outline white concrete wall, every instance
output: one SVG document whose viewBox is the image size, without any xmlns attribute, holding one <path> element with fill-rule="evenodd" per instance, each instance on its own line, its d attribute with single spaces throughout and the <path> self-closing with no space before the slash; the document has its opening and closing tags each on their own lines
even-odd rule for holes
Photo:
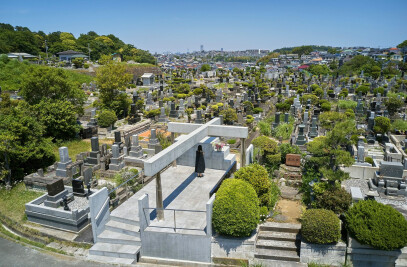
<svg viewBox="0 0 407 267">
<path fill-rule="evenodd" d="M 104 229 L 105 224 L 106 224 L 110 217 L 108 189 L 104 186 L 102 189 L 93 194 L 89 198 L 89 203 L 91 219 L 94 242 L 95 244 L 97 241 L 97 237 Z"/>
<path fill-rule="evenodd" d="M 220 142 L 218 137 L 206 137 L 195 145 L 176 160 L 178 165 L 190 166 L 195 167 L 196 153 L 198 145 L 202 145 L 203 150 L 204 154 L 205 166 L 209 169 L 226 170 L 232 165 L 235 160 L 235 156 L 229 156 L 230 149 L 229 146 L 224 146 L 222 152 L 215 151 L 212 144 Z"/>
<path fill-rule="evenodd" d="M 320 264 L 326 264 L 330 266 L 342 266 L 345 262 L 346 248 L 346 244 L 342 242 L 338 242 L 337 244 L 313 244 L 309 243 L 301 242 L 300 257 L 300 262 L 305 263 L 310 263 L 312 262 Z"/>
<path fill-rule="evenodd" d="M 190 261 L 207 262 L 211 262 L 211 238 L 206 235 L 192 235 L 162 232 L 150 231 L 146 230 L 142 239 L 142 249 L 141 256 L 181 260 Z"/>
<path fill-rule="evenodd" d="M 349 167 L 344 167 L 343 170 L 348 173 L 349 173 L 351 178 L 367 179 L 372 178 L 373 178 L 375 172 L 379 170 L 379 168 L 377 167 L 360 166 L 356 165 L 353 165 Z"/>
</svg>

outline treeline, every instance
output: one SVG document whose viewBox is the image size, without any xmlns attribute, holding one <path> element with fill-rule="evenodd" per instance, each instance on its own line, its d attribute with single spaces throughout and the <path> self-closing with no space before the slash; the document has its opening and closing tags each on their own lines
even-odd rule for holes
<svg viewBox="0 0 407 267">
<path fill-rule="evenodd" d="M 340 47 L 325 46 L 311 45 L 303 45 L 305 46 L 292 47 L 288 47 L 277 49 L 276 49 L 272 52 L 274 52 L 282 54 L 294 54 L 305 55 L 310 53 L 314 51 L 327 51 L 332 54 L 338 53 L 341 49 Z"/>
<path fill-rule="evenodd" d="M 146 63 L 155 64 L 155 58 L 147 51 L 139 49 L 130 44 L 126 44 L 113 34 L 105 35 L 99 35 L 95 32 L 91 31 L 86 34 L 82 34 L 77 38 L 71 33 L 58 31 L 46 34 L 42 31 L 34 32 L 26 27 L 17 26 L 15 27 L 9 24 L 0 23 L 0 54 L 15 52 L 23 52 L 46 58 L 46 44 L 48 47 L 48 55 L 50 56 L 62 51 L 71 50 L 76 50 L 88 55 L 90 49 L 90 56 L 91 60 L 97 60 L 103 55 L 111 55 L 114 53 L 120 53 L 123 57 L 125 61 L 132 60 L 141 63 Z"/>
</svg>

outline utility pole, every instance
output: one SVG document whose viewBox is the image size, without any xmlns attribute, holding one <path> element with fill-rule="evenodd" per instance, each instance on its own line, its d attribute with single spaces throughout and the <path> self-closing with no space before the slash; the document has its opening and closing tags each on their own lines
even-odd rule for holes
<svg viewBox="0 0 407 267">
<path fill-rule="evenodd" d="M 48 63 L 48 51 L 47 40 L 45 40 L 45 45 L 46 53 L 47 65 Z"/>
</svg>

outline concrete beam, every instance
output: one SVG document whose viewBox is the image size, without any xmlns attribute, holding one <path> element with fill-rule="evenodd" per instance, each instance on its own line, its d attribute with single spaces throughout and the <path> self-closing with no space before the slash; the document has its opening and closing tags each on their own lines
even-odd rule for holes
<svg viewBox="0 0 407 267">
<path fill-rule="evenodd" d="M 247 138 L 248 136 L 248 127 L 229 126 L 217 125 L 209 125 L 208 128 L 208 135 L 211 136 L 234 137 L 235 138 Z"/>
<path fill-rule="evenodd" d="M 202 124 L 183 123 L 169 122 L 168 125 L 168 131 L 172 133 L 187 133 L 187 134 L 203 126 Z"/>
</svg>

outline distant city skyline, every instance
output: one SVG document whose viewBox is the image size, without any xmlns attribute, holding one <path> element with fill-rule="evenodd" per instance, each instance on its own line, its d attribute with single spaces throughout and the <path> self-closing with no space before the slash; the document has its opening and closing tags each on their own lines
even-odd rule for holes
<svg viewBox="0 0 407 267">
<path fill-rule="evenodd" d="M 47 34 L 54 31 L 71 32 L 77 38 L 82 33 L 94 31 L 101 35 L 113 34 L 125 42 L 154 53 L 200 51 L 202 46 L 206 50 L 222 50 L 227 51 L 252 49 L 273 50 L 278 48 L 305 45 L 324 45 L 346 47 L 359 46 L 376 47 L 392 47 L 407 39 L 407 17 L 404 13 L 407 9 L 407 1 L 400 0 L 376 1 L 322 1 L 318 0 L 302 1 L 230 1 L 162 1 L 117 1 L 113 3 L 105 0 L 97 1 L 41 1 L 3 1 L 0 13 L 0 23 L 6 23 L 16 26 L 24 26 L 33 31 L 43 30 Z"/>
</svg>

